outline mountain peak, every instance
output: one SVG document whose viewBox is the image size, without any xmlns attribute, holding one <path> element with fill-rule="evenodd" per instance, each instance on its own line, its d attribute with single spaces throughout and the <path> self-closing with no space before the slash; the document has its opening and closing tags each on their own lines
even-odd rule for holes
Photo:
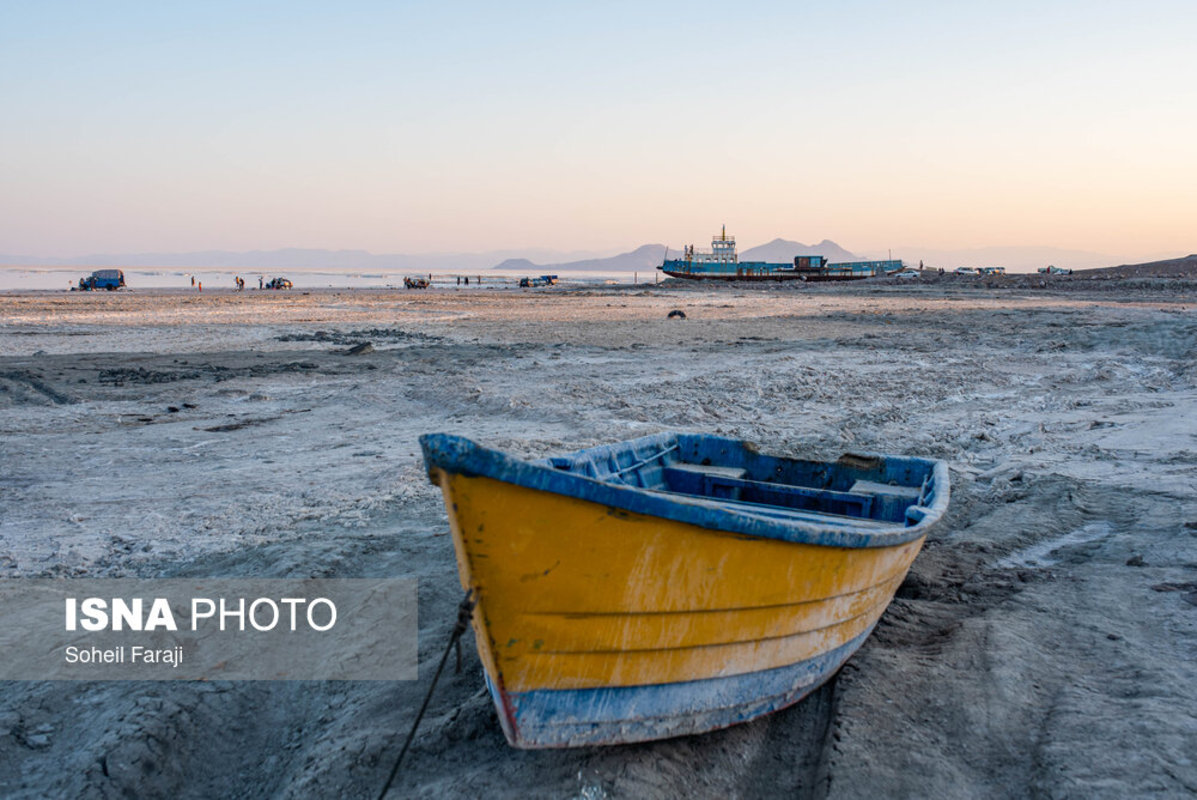
<svg viewBox="0 0 1197 800">
<path fill-rule="evenodd" d="M 854 254 L 844 249 L 837 244 L 827 239 L 813 246 L 781 238 L 777 238 L 765 244 L 747 249 L 739 254 L 740 261 L 762 261 L 770 263 L 789 263 L 797 255 L 822 255 L 832 262 L 841 262 L 859 260 Z"/>
<path fill-rule="evenodd" d="M 650 270 L 660 265 L 664 260 L 666 249 L 665 245 L 657 244 L 645 244 L 632 251 L 607 258 L 598 258 L 551 264 L 536 264 L 526 259 L 509 259 L 495 266 L 494 269 L 511 270 L 577 271 L 594 271 L 598 272 Z"/>
<path fill-rule="evenodd" d="M 524 258 L 509 258 L 492 268 L 498 270 L 521 271 L 531 271 L 540 269 L 540 267 L 528 259 Z"/>
</svg>

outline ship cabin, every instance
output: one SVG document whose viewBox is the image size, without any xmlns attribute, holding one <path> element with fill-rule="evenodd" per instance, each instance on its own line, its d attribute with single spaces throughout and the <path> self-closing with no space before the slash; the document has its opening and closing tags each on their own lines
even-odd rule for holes
<svg viewBox="0 0 1197 800">
<path fill-rule="evenodd" d="M 726 226 L 723 226 L 720 234 L 712 236 L 712 248 L 710 252 L 696 252 L 693 244 L 686 246 L 684 250 L 683 261 L 692 264 L 715 265 L 733 265 L 738 263 L 735 238 L 726 235 Z"/>
<path fill-rule="evenodd" d="M 827 257 L 819 255 L 801 255 L 794 258 L 794 268 L 800 272 L 807 271 L 821 271 L 827 266 Z"/>
</svg>

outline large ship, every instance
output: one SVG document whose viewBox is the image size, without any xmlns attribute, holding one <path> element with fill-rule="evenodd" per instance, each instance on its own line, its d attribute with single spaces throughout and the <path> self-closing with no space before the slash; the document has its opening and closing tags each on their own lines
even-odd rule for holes
<svg viewBox="0 0 1197 800">
<path fill-rule="evenodd" d="M 669 276 L 696 280 L 755 281 L 777 280 L 830 281 L 856 280 L 890 274 L 903 268 L 901 260 L 864 261 L 829 263 L 826 257 L 818 255 L 800 255 L 795 257 L 792 263 L 774 263 L 759 261 L 739 261 L 734 236 L 728 237 L 725 226 L 713 237 L 711 252 L 696 251 L 692 244 L 684 248 L 682 258 L 665 260 L 659 269 Z"/>
</svg>

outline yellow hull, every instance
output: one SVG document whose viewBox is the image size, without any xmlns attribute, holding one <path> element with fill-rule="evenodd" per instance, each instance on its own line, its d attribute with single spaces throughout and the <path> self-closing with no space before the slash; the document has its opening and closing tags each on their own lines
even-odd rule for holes
<svg viewBox="0 0 1197 800">
<path fill-rule="evenodd" d="M 818 658 L 861 638 L 878 621 L 923 543 L 923 537 L 886 547 L 842 547 L 797 543 L 718 531 L 683 522 L 633 513 L 586 500 L 433 468 L 429 474 L 444 492 L 463 586 L 474 590 L 477 599 L 474 626 L 481 659 L 500 693 L 643 686 L 696 681 L 761 672 Z"/>
</svg>

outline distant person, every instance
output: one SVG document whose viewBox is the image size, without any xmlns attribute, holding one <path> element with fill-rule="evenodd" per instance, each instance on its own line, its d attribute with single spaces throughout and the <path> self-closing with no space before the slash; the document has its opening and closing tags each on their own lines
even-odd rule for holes
<svg viewBox="0 0 1197 800">
<path fill-rule="evenodd" d="M 191 278 L 191 286 L 194 288 L 196 284 L 196 280 L 194 275 L 192 275 Z"/>
<path fill-rule="evenodd" d="M 198 291 L 202 292 L 202 281 L 199 281 L 197 285 Z"/>
<path fill-rule="evenodd" d="M 465 285 L 468 286 L 469 286 L 469 276 L 466 276 L 464 280 Z"/>
<path fill-rule="evenodd" d="M 263 276 L 259 276 L 259 289 L 262 290 L 264 285 L 264 280 Z"/>
</svg>

